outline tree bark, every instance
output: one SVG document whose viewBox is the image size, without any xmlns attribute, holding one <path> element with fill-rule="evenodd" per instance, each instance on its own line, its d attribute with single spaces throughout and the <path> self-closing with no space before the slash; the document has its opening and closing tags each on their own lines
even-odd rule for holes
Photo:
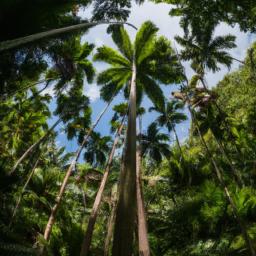
<svg viewBox="0 0 256 256">
<path fill-rule="evenodd" d="M 34 34 L 28 36 L 15 39 L 6 41 L 0 42 L 0 52 L 11 49 L 16 48 L 23 45 L 43 39 L 55 36 L 66 33 L 68 33 L 83 29 L 92 27 L 97 25 L 106 24 L 118 24 L 122 25 L 125 24 L 132 27 L 137 30 L 137 28 L 133 25 L 129 23 L 125 22 L 116 22 L 103 21 L 99 22 L 93 22 L 83 23 L 66 27 L 62 28 L 54 29 L 47 31 Z"/>
<path fill-rule="evenodd" d="M 141 154 L 141 145 L 142 123 L 142 118 L 140 114 L 139 119 L 139 145 L 137 146 L 136 155 L 136 186 L 137 208 L 137 217 L 138 233 L 138 237 L 139 255 L 142 256 L 149 256 L 150 254 L 150 248 L 148 239 L 147 224 L 145 206 L 143 194 L 142 185 L 141 174 L 142 176 L 141 163 L 142 159 Z"/>
<path fill-rule="evenodd" d="M 145 211 L 143 194 L 142 190 L 141 177 L 141 155 L 139 147 L 138 146 L 137 153 L 137 162 L 136 171 L 137 175 L 136 180 L 136 189 L 137 203 L 138 231 L 138 235 L 139 255 L 142 256 L 149 256 L 150 254 L 150 250 L 147 232 L 147 226 L 146 215 Z"/>
<path fill-rule="evenodd" d="M 21 193 L 18 199 L 12 215 L 9 225 L 10 228 L 12 224 L 15 216 L 19 208 L 23 195 L 23 194 L 27 187 L 30 181 L 34 174 L 35 170 L 37 167 L 39 160 L 39 158 L 38 158 L 35 163 L 25 183 L 21 191 Z"/>
<path fill-rule="evenodd" d="M 8 174 L 8 175 L 12 175 L 17 168 L 20 163 L 37 147 L 40 146 L 40 145 L 43 141 L 47 139 L 47 138 L 50 134 L 61 121 L 60 117 L 45 134 L 36 142 L 30 146 L 16 162 L 12 169 Z"/>
<path fill-rule="evenodd" d="M 126 141 L 124 155 L 124 160 L 123 167 L 121 171 L 119 185 L 119 196 L 118 200 L 114 233 L 114 238 L 112 250 L 112 256 L 131 256 L 133 249 L 133 239 L 135 223 L 136 211 L 136 69 L 135 60 L 133 60 L 132 75 L 130 91 L 129 102 L 129 107 L 128 126 L 126 136 Z"/>
<path fill-rule="evenodd" d="M 54 224 L 58 208 L 59 208 L 61 201 L 67 185 L 68 181 L 69 178 L 78 160 L 83 149 L 83 148 L 92 132 L 97 125 L 104 114 L 112 102 L 114 95 L 109 102 L 99 116 L 95 122 L 89 130 L 78 150 L 76 152 L 74 158 L 69 167 L 67 171 L 65 176 L 58 194 L 55 201 L 55 204 L 52 209 L 51 212 L 49 219 L 44 232 L 44 238 L 47 242 L 49 240 L 52 228 Z"/>
<path fill-rule="evenodd" d="M 124 126 L 124 118 L 118 130 L 117 131 L 116 137 L 112 147 L 111 151 L 105 170 L 99 189 L 97 193 L 91 213 L 89 219 L 87 228 L 82 245 L 81 249 L 80 256 L 87 256 L 89 253 L 93 232 L 100 205 L 105 187 L 112 163 L 117 144 L 123 128 Z"/>
</svg>

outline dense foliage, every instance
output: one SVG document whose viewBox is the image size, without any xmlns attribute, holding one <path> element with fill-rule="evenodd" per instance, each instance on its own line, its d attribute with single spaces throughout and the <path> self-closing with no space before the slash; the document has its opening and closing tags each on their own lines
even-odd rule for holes
<svg viewBox="0 0 256 256">
<path fill-rule="evenodd" d="M 170 16 L 178 16 L 185 36 L 177 36 L 170 41 L 161 35 L 153 22 L 147 20 L 137 29 L 134 43 L 123 24 L 110 25 L 106 32 L 111 35 L 115 48 L 105 45 L 98 47 L 85 41 L 83 35 L 89 28 L 48 38 L 5 51 L 0 53 L 0 255 L 54 255 L 129 256 L 133 255 L 192 256 L 255 256 L 256 242 L 256 42 L 248 49 L 244 60 L 236 60 L 228 51 L 236 47 L 234 35 L 215 36 L 215 28 L 222 22 L 232 25 L 238 25 L 244 31 L 256 32 L 256 1 L 232 1 L 154 0 L 155 4 L 162 2 L 170 4 Z M 128 0 L 24 1 L 5 1 L 0 2 L 0 21 L 3 25 L 0 40 L 5 41 L 52 29 L 93 21 L 126 21 L 132 9 L 132 2 Z M 97 118 L 89 98 L 84 95 L 93 81 L 100 86 L 100 95 L 105 107 Z M 216 73 L 225 66 L 230 68 L 234 61 L 239 61 L 239 68 L 229 73 L 216 85 L 207 86 L 206 77 L 209 71 Z M 112 108 L 113 116 L 103 130 L 95 129 L 108 108 Z M 181 139 L 179 134 L 180 124 L 190 121 L 188 137 Z M 188 61 L 194 74 L 189 78 L 183 65 Z M 83 18 L 79 15 L 87 8 L 92 8 L 91 17 Z M 97 73 L 97 62 L 107 63 L 107 69 Z M 143 124 L 145 115 L 150 116 L 151 122 L 146 128 Z M 143 102 L 147 96 L 152 106 L 146 110 Z M 180 53 L 174 48 L 174 40 L 181 46 Z M 120 104 L 112 105 L 113 98 L 122 99 Z M 168 85 L 173 96 L 164 94 Z M 133 4 L 143 4 L 143 0 Z"/>
</svg>

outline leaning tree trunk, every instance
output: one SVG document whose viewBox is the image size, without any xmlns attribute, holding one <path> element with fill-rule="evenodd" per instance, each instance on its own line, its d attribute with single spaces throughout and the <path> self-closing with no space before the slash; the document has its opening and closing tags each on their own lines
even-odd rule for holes
<svg viewBox="0 0 256 256">
<path fill-rule="evenodd" d="M 237 183 L 240 187 L 244 186 L 244 183 L 241 176 L 239 172 L 235 167 L 226 151 L 226 150 L 222 144 L 217 138 L 211 128 L 211 131 L 215 139 L 220 150 L 226 159 L 228 164 L 230 167 L 232 171 L 234 177 L 237 182 Z M 209 92 L 208 88 L 204 80 L 204 77 L 201 77 L 200 79 L 203 85 L 204 89 L 208 92 Z M 218 105 L 216 101 L 213 102 L 218 110 L 219 114 L 222 114 L 223 112 Z M 226 122 L 226 120 L 225 119 L 224 123 L 229 134 L 230 132 L 230 128 Z M 236 144 L 234 141 L 234 145 L 236 146 Z M 237 151 L 239 152 L 238 148 Z"/>
<path fill-rule="evenodd" d="M 190 107 L 189 108 L 192 118 L 192 120 L 195 124 L 198 134 L 207 154 L 212 165 L 220 185 L 221 185 L 222 189 L 223 189 L 227 199 L 231 206 L 233 214 L 240 228 L 248 249 L 251 254 L 251 256 L 256 256 L 256 254 L 252 241 L 249 236 L 246 226 L 239 214 L 238 210 L 232 198 L 228 188 L 224 181 L 222 171 L 218 168 L 217 164 L 212 156 L 212 155 L 201 133 L 196 119 L 195 118 L 194 114 Z"/>
<path fill-rule="evenodd" d="M 135 221 L 136 213 L 136 68 L 135 61 L 133 61 L 132 74 L 130 93 L 129 100 L 129 108 L 128 125 L 127 129 L 126 138 L 123 167 L 120 174 L 119 193 L 116 216 L 112 254 L 114 256 L 131 256 L 133 249 L 133 238 Z"/>
<path fill-rule="evenodd" d="M 12 169 L 9 173 L 8 175 L 12 175 L 15 171 L 20 163 L 36 148 L 39 147 L 42 142 L 44 142 L 55 128 L 61 121 L 61 119 L 58 119 L 46 133 L 36 142 L 27 149 L 23 154 L 16 162 Z"/>
<path fill-rule="evenodd" d="M 91 213 L 89 219 L 86 232 L 84 238 L 81 249 L 80 256 L 87 256 L 89 253 L 93 232 L 100 205 L 105 187 L 112 163 L 117 144 L 123 128 L 124 126 L 124 118 L 118 130 L 117 131 L 116 137 L 112 147 L 111 151 L 105 170 L 99 189 L 97 193 Z"/>
<path fill-rule="evenodd" d="M 122 25 L 125 24 L 134 28 L 134 29 L 138 29 L 135 26 L 129 23 L 125 22 L 116 22 L 103 21 L 99 22 L 95 22 L 83 23 L 66 27 L 62 28 L 54 29 L 47 31 L 38 33 L 24 37 L 19 38 L 11 40 L 0 42 L 0 52 L 3 51 L 19 47 L 20 46 L 43 39 L 55 36 L 66 33 L 68 33 L 83 29 L 92 27 L 97 25 L 106 24 L 118 24 Z"/>
<path fill-rule="evenodd" d="M 244 185 L 244 183 L 240 173 L 234 166 L 231 160 L 227 154 L 226 150 L 223 145 L 221 141 L 220 142 L 218 138 L 217 138 L 212 130 L 211 128 L 211 131 L 213 135 L 213 137 L 214 137 L 221 152 L 225 157 L 232 171 L 234 177 L 237 182 L 237 185 L 238 183 L 239 187 L 243 187 Z"/>
<path fill-rule="evenodd" d="M 39 160 L 40 156 L 39 156 L 34 165 L 24 185 L 21 191 L 20 195 L 18 199 L 12 215 L 9 225 L 10 228 L 12 224 L 16 214 L 19 208 L 22 198 L 23 194 L 27 187 L 30 181 L 34 174 L 35 170 L 37 167 Z"/>
<path fill-rule="evenodd" d="M 44 233 L 44 238 L 47 242 L 49 240 L 52 229 L 53 226 L 55 221 L 56 215 L 66 188 L 68 181 L 69 178 L 79 158 L 84 146 L 92 132 L 97 125 L 104 114 L 108 108 L 112 101 L 114 96 L 113 96 L 102 112 L 99 116 L 96 121 L 89 130 L 87 134 L 84 138 L 82 143 L 76 153 L 73 160 L 70 165 L 67 171 L 65 176 L 58 194 L 55 201 L 56 202 L 51 211 L 51 213 L 47 224 Z M 43 249 L 42 252 L 43 254 Z"/>
<path fill-rule="evenodd" d="M 172 125 L 172 129 L 173 129 L 176 141 L 180 152 L 182 158 L 184 158 L 183 155 L 183 153 L 180 142 L 179 143 L 179 139 L 176 131 L 175 125 Z"/>
<path fill-rule="evenodd" d="M 180 152 L 181 159 L 184 163 L 185 161 L 185 160 L 181 146 L 177 133 L 176 129 L 174 124 L 172 124 L 172 129 L 174 133 L 176 141 L 177 144 Z"/>
</svg>

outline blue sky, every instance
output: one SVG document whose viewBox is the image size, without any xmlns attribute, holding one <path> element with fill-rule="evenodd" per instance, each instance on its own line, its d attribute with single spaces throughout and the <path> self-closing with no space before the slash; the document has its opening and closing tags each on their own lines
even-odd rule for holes
<svg viewBox="0 0 256 256">
<path fill-rule="evenodd" d="M 174 44 L 174 36 L 183 34 L 182 30 L 179 25 L 179 18 L 170 17 L 168 14 L 170 10 L 170 5 L 166 4 L 155 4 L 151 2 L 145 2 L 144 4 L 140 5 L 133 4 L 130 17 L 128 21 L 135 25 L 136 27 L 140 27 L 143 22 L 150 20 L 154 22 L 158 26 L 159 30 L 158 34 L 166 36 Z M 233 57 L 242 60 L 245 56 L 247 48 L 252 44 L 254 38 L 252 35 L 241 32 L 238 26 L 232 27 L 225 24 L 220 24 L 216 29 L 215 34 L 218 35 L 232 34 L 237 37 L 236 42 L 238 47 L 230 51 Z M 116 48 L 110 36 L 106 32 L 107 25 L 100 25 L 89 30 L 82 38 L 83 41 L 87 41 L 93 43 L 97 46 L 107 45 L 111 47 Z M 99 88 L 94 82 L 92 85 L 85 84 L 84 89 L 86 95 L 90 97 L 92 109 L 93 109 L 92 120 L 95 120 L 104 107 L 105 103 L 100 99 Z M 221 71 L 215 74 L 211 73 L 207 74 L 207 82 L 210 87 L 215 86 L 224 76 L 226 74 L 238 68 L 239 64 L 238 63 L 234 63 L 230 71 L 225 67 L 221 67 Z M 110 108 L 109 110 L 100 122 L 96 130 L 105 135 L 109 135 L 109 128 L 108 124 L 113 114 Z M 68 151 L 75 151 L 77 146 L 75 141 L 67 141 L 64 134 L 60 133 L 57 138 L 58 145 L 65 145 Z M 189 121 L 187 121 L 177 127 L 178 135 L 181 141 L 184 141 L 188 135 Z M 143 131 L 156 118 L 156 114 L 149 113 L 143 117 Z M 169 98 L 172 90 L 175 90 L 176 86 L 174 84 L 169 86 L 162 86 L 165 96 Z M 108 67 L 104 63 L 95 63 L 95 67 L 98 73 Z M 79 15 L 88 18 L 91 16 L 91 8 L 80 11 Z M 183 63 L 185 67 L 188 77 L 191 77 L 192 71 L 189 66 L 189 63 Z M 136 31 L 130 27 L 126 27 L 127 30 L 132 39 L 135 37 Z M 147 110 L 151 105 L 150 101 L 145 97 L 142 104 Z M 125 101 L 120 94 L 114 101 L 112 105 Z M 180 49 L 178 44 L 175 44 L 178 50 Z"/>
</svg>

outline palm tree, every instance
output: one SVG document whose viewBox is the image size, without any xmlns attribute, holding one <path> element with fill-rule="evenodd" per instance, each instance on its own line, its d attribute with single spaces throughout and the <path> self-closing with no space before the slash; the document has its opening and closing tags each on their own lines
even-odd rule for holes
<svg viewBox="0 0 256 256">
<path fill-rule="evenodd" d="M 59 115 L 59 118 L 57 118 L 51 127 L 34 143 L 28 148 L 16 162 L 15 164 L 9 173 L 9 176 L 13 174 L 17 168 L 26 157 L 30 155 L 31 152 L 37 150 L 40 146 L 40 145 L 44 144 L 57 126 L 62 122 L 66 123 L 70 121 L 75 117 L 79 116 L 82 109 L 86 112 L 89 102 L 88 98 L 85 96 L 78 95 L 70 93 L 72 94 L 68 97 L 64 96 L 65 100 L 61 97 L 58 99 L 62 99 L 57 102 L 59 103 L 55 112 L 55 113 Z"/>
<path fill-rule="evenodd" d="M 199 136 L 201 143 L 205 149 L 205 151 L 210 162 L 216 175 L 217 179 L 225 194 L 227 199 L 231 206 L 234 217 L 237 221 L 238 224 L 240 228 L 248 249 L 250 252 L 252 256 L 255 256 L 256 254 L 253 244 L 249 235 L 245 224 L 240 216 L 237 208 L 227 186 L 223 177 L 223 172 L 218 166 L 213 156 L 212 155 L 210 150 L 200 130 L 199 124 L 196 118 L 195 112 L 194 109 L 193 110 L 189 104 L 188 108 L 192 119 L 192 121 L 195 125 L 195 127 Z M 185 85 L 183 81 L 182 83 L 182 87 L 185 91 L 184 95 L 185 97 L 185 102 L 190 102 L 190 99 L 188 93 L 190 88 L 187 77 L 186 76 L 184 68 L 182 68 L 182 72 L 185 79 L 186 84 Z M 180 59 L 181 58 L 177 59 L 179 60 L 180 65 L 182 65 Z"/>
<path fill-rule="evenodd" d="M 96 196 L 92 210 L 90 215 L 88 224 L 84 238 L 81 249 L 80 256 L 84 256 L 88 255 L 90 247 L 92 237 L 95 223 L 103 194 L 109 174 L 111 167 L 115 151 L 121 134 L 124 126 L 125 117 L 124 116 L 122 120 L 120 125 L 116 132 L 116 136 L 108 159 L 103 177 L 98 191 Z"/>
<path fill-rule="evenodd" d="M 193 34 L 186 33 L 185 37 L 176 36 L 175 38 L 178 43 L 184 48 L 181 52 L 181 58 L 186 61 L 192 61 L 191 65 L 193 69 L 200 74 L 204 75 L 203 74 L 206 69 L 211 70 L 215 72 L 220 70 L 218 63 L 222 64 L 229 68 L 230 68 L 233 59 L 229 53 L 225 51 L 236 47 L 235 40 L 235 36 L 232 35 L 218 36 L 214 38 L 214 26 L 206 26 L 205 28 L 200 30 Z"/>
<path fill-rule="evenodd" d="M 53 62 L 53 66 L 47 73 L 47 77 L 55 77 L 59 80 L 55 86 L 55 91 L 59 92 L 65 90 L 68 84 L 71 88 L 71 85 L 83 87 L 83 81 L 86 77 L 87 82 L 91 83 L 93 79 L 95 74 L 95 70 L 92 63 L 88 58 L 94 49 L 94 45 L 87 42 L 81 44 L 81 37 L 74 36 L 65 41 L 56 40 L 53 44 L 48 47 L 47 51 L 47 55 L 51 58 Z"/>
<path fill-rule="evenodd" d="M 123 27 L 113 28 L 112 37 L 118 48 L 119 52 L 106 46 L 100 47 L 97 52 L 94 58 L 96 60 L 106 62 L 112 66 L 101 73 L 98 78 L 98 83 L 103 85 L 101 92 L 103 99 L 108 100 L 112 91 L 116 93 L 123 88 L 127 97 L 129 93 L 129 105 L 128 126 L 126 136 L 127 137 L 125 148 L 123 170 L 121 171 L 119 197 L 117 207 L 113 248 L 113 256 L 119 255 L 130 256 L 132 252 L 133 232 L 134 232 L 136 187 L 136 102 L 140 104 L 144 91 L 157 107 L 161 107 L 164 103 L 164 97 L 158 81 L 167 84 L 174 82 L 177 78 L 179 73 L 175 73 L 179 67 L 173 57 L 174 53 L 169 42 L 163 38 L 156 39 L 156 34 L 158 30 L 152 22 L 145 22 L 137 33 L 134 44 L 132 44 L 127 33 Z"/>
<path fill-rule="evenodd" d="M 111 120 L 110 121 L 111 130 L 109 131 L 113 134 L 120 125 L 120 122 L 123 117 L 123 116 L 127 115 L 128 111 L 128 104 L 126 103 L 121 103 L 119 104 L 114 106 L 113 108 L 114 114 Z"/>
<path fill-rule="evenodd" d="M 100 133 L 96 132 L 92 132 L 90 137 L 87 142 L 85 149 L 84 157 L 85 161 L 92 165 L 94 169 L 95 168 L 99 167 L 104 165 L 106 161 L 110 146 L 111 138 L 110 136 L 103 136 L 101 137 Z"/>
<path fill-rule="evenodd" d="M 59 117 L 56 121 L 47 132 L 43 135 L 33 144 L 28 148 L 16 162 L 10 173 L 11 174 L 15 171 L 21 162 L 34 150 L 38 148 L 41 144 L 45 142 L 54 129 L 62 122 L 66 123 L 74 118 L 74 116 L 79 116 L 80 109 L 86 108 L 89 102 L 87 97 L 83 95 L 83 80 L 85 76 L 88 83 L 91 83 L 95 73 L 95 71 L 92 64 L 87 58 L 92 51 L 94 46 L 85 42 L 82 46 L 79 38 L 72 38 L 72 39 L 60 45 L 55 45 L 51 51 L 55 60 L 55 68 L 61 79 L 56 86 L 56 90 L 63 90 L 66 84 L 72 80 L 72 88 L 70 88 L 68 95 L 60 94 L 57 99 L 57 108 L 55 112 Z"/>
<path fill-rule="evenodd" d="M 116 134 L 114 142 L 106 165 L 105 170 L 100 187 L 97 193 L 91 214 L 89 220 L 87 228 L 81 249 L 81 256 L 84 255 L 88 255 L 91 243 L 94 227 L 96 220 L 101 201 L 104 189 L 105 189 L 107 179 L 109 175 L 115 151 L 123 131 L 124 130 L 125 120 L 128 110 L 128 104 L 126 103 L 120 103 L 122 104 L 115 105 L 113 108 L 114 114 L 110 122 L 111 127 L 111 131 L 116 131 Z M 112 230 L 110 235 L 109 233 L 110 240 L 112 234 Z M 114 217 L 112 215 L 112 222 L 114 221 Z M 114 209 L 113 213 L 113 215 L 115 211 Z M 108 243 L 107 248 L 109 244 L 110 243 Z"/>
<path fill-rule="evenodd" d="M 183 109 L 185 104 L 180 101 L 175 100 L 171 100 L 173 101 L 170 101 L 165 104 L 165 108 L 161 110 L 156 108 L 150 108 L 150 111 L 154 110 L 158 112 L 160 114 L 156 120 L 156 121 L 161 127 L 165 126 L 168 130 L 169 134 L 172 130 L 174 132 L 177 144 L 179 148 L 181 155 L 182 156 L 183 156 L 181 147 L 175 126 L 186 120 L 187 120 L 187 118 L 185 114 L 178 111 Z"/>
<path fill-rule="evenodd" d="M 141 134 L 141 153 L 142 157 L 147 156 L 152 161 L 157 163 L 158 164 L 162 161 L 163 157 L 169 158 L 171 153 L 169 143 L 168 145 L 169 140 L 169 136 L 167 134 L 161 133 L 158 131 L 161 130 L 157 127 L 157 123 L 153 122 L 155 123 L 150 124 L 145 134 Z"/>
<path fill-rule="evenodd" d="M 70 177 L 73 170 L 74 169 L 79 158 L 86 143 L 87 143 L 88 139 L 95 128 L 98 124 L 102 117 L 105 113 L 110 105 L 113 99 L 113 96 L 98 117 L 94 123 L 84 136 L 79 147 L 75 153 L 75 154 L 68 168 L 65 176 L 62 183 L 58 194 L 56 198 L 56 202 L 51 211 L 50 218 L 49 216 L 48 222 L 45 228 L 44 234 L 44 238 L 47 242 L 49 240 L 52 229 L 53 226 L 55 221 L 56 215 L 66 188 L 69 178 Z M 43 255 L 44 249 L 44 248 L 42 248 L 41 252 Z"/>
<path fill-rule="evenodd" d="M 44 79 L 41 79 L 38 81 L 30 83 L 20 88 L 5 95 L 4 99 L 9 98 L 20 92 L 33 88 L 39 84 L 46 84 L 43 88 L 36 92 L 35 95 L 42 93 L 45 89 L 55 81 L 58 81 L 55 85 L 55 91 L 59 92 L 66 88 L 69 83 L 69 85 L 78 83 L 82 84 L 84 77 L 86 77 L 88 83 L 92 82 L 95 72 L 94 68 L 92 64 L 88 59 L 88 57 L 94 49 L 94 45 L 86 42 L 82 44 L 81 41 L 81 37 L 74 36 L 63 42 L 64 41 L 56 40 L 47 48 L 47 54 L 51 59 L 53 66 L 44 73 Z M 20 84 L 25 84 L 26 81 L 21 81 Z"/>
<path fill-rule="evenodd" d="M 209 24 L 211 25 L 202 26 L 202 28 L 197 30 L 193 29 L 193 34 L 186 33 L 185 38 L 179 37 L 180 36 L 175 37 L 176 41 L 185 48 L 181 52 L 181 58 L 187 61 L 190 60 L 192 61 L 191 66 L 197 73 L 197 81 L 199 78 L 206 92 L 210 92 L 207 87 L 205 80 L 205 71 L 210 70 L 214 72 L 221 70 L 218 65 L 219 63 L 224 65 L 229 69 L 234 59 L 226 50 L 236 47 L 235 41 L 236 37 L 231 35 L 213 37 L 214 35 L 214 24 Z M 215 138 L 220 150 L 225 157 L 233 172 L 238 181 L 238 185 L 242 186 L 243 182 L 239 174 L 226 151 L 225 146 L 218 139 L 213 132 L 214 139 Z M 227 122 L 225 118 L 223 122 L 233 142 L 234 141 L 228 121 Z M 226 115 L 220 108 L 214 99 L 213 102 L 217 109 L 220 115 Z M 238 154 L 240 150 L 237 149 Z"/>
</svg>

